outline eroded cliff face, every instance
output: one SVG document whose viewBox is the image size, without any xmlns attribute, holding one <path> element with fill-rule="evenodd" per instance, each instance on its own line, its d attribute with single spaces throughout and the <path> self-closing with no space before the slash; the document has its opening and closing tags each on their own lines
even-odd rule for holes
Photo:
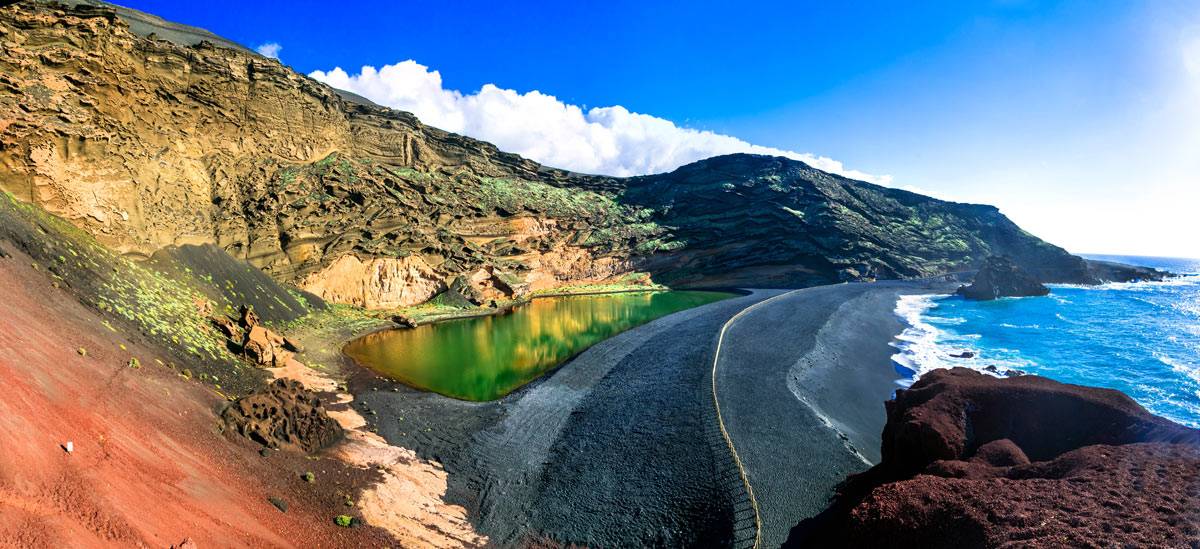
<svg viewBox="0 0 1200 549">
<path fill-rule="evenodd" d="M 446 289 L 444 281 L 420 257 L 390 258 L 376 258 L 364 262 L 353 255 L 346 255 L 339 258 L 323 270 L 308 276 L 301 283 L 301 287 L 326 300 L 338 303 L 351 304 L 373 309 L 406 307 L 424 302 Z"/>
<path fill-rule="evenodd" d="M 135 33 L 109 8 L 28 1 L 0 9 L 0 188 L 72 222 L 122 254 L 144 258 L 169 245 L 213 244 L 265 270 L 277 280 L 296 284 L 333 301 L 383 307 L 411 303 L 482 267 L 513 273 L 534 289 L 598 282 L 638 270 L 679 285 L 802 285 L 833 281 L 929 275 L 973 266 L 992 253 L 1009 253 L 1027 268 L 1048 266 L 1060 280 L 1085 281 L 1086 272 L 1076 258 L 1021 231 L 993 208 L 949 203 L 834 176 L 786 159 L 738 155 L 697 162 L 669 174 L 627 179 L 587 176 L 546 168 L 485 143 L 425 126 L 410 114 L 346 101 L 338 92 L 259 55 L 202 42 L 190 47 Z"/>
<path fill-rule="evenodd" d="M 634 212 L 592 192 L 567 192 L 552 184 L 574 177 L 496 150 L 493 146 L 423 126 L 411 114 L 345 102 L 335 91 L 266 58 L 205 43 L 190 48 L 134 35 L 110 9 L 25 2 L 0 10 L 0 159 L 2 188 L 80 226 L 119 252 L 143 258 L 168 245 L 213 243 L 281 278 L 353 303 L 406 304 L 440 286 L 429 279 L 450 277 L 481 265 L 499 264 L 521 270 L 542 269 L 558 284 L 590 279 L 590 265 L 571 265 L 579 274 L 526 265 L 549 253 L 586 259 L 618 253 L 625 243 L 590 241 L 588 254 L 572 244 L 584 229 L 624 224 Z M 367 277 L 353 283 L 345 278 L 354 271 Z M 401 274 L 396 269 L 416 269 L 420 275 Z"/>
</svg>

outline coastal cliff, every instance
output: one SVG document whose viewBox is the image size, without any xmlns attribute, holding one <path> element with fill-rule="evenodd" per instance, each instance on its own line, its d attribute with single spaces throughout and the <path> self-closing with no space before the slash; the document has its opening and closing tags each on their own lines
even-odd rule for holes
<svg viewBox="0 0 1200 549">
<path fill-rule="evenodd" d="M 825 530 L 809 530 L 801 543 L 830 546 L 875 547 L 882 538 L 895 547 L 995 547 L 1009 544 L 1064 547 L 1087 546 L 1193 546 L 1200 541 L 1200 432 L 1153 415 L 1119 391 L 1065 384 L 1033 375 L 1000 379 L 962 368 L 932 371 L 886 404 L 888 420 L 883 435 L 881 463 L 861 474 L 851 475 L 840 492 Z"/>
<path fill-rule="evenodd" d="M 278 281 L 295 284 L 334 302 L 386 307 L 426 299 L 458 276 L 489 268 L 513 273 L 534 290 L 600 282 L 638 272 L 675 285 L 773 285 L 794 287 L 847 280 L 918 277 L 974 268 L 990 255 L 1006 253 L 1046 282 L 1097 282 L 1083 260 L 1024 232 L 993 207 L 949 202 L 835 176 L 787 159 L 739 154 L 703 160 L 666 174 L 629 178 L 589 176 L 548 168 L 482 142 L 426 126 L 410 114 L 368 104 L 242 48 L 215 46 L 199 28 L 179 41 L 180 31 L 137 19 L 133 28 L 112 7 L 25 1 L 0 10 L 0 188 L 74 224 L 129 258 L 146 258 L 167 246 L 212 244 L 266 271 Z"/>
</svg>

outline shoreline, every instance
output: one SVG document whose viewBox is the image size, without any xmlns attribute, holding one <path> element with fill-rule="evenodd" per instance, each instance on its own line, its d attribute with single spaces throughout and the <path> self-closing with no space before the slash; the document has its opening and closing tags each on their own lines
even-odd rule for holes
<svg viewBox="0 0 1200 549">
<path fill-rule="evenodd" d="M 730 437 L 740 455 L 762 514 L 762 546 L 778 546 L 786 542 L 794 526 L 823 512 L 835 490 L 848 473 L 862 471 L 879 458 L 880 438 L 886 418 L 883 402 L 892 397 L 898 376 L 890 359 L 893 350 L 890 344 L 904 328 L 893 312 L 899 295 L 928 292 L 925 282 L 885 282 L 833 285 L 804 289 L 751 311 L 729 328 L 716 376 L 717 391 Z"/>
<path fill-rule="evenodd" d="M 1052 284 L 1050 295 L 1039 298 L 1005 298 L 1001 304 L 985 305 L 937 295 L 911 300 L 903 307 L 911 325 L 897 349 L 896 360 L 911 370 L 913 379 L 937 369 L 960 367 L 993 377 L 1040 376 L 1066 383 L 1120 390 L 1153 413 L 1187 426 L 1198 426 L 1199 405 L 1195 364 L 1199 340 L 1194 332 L 1196 312 L 1191 306 L 1200 288 L 1196 278 L 1187 276 L 1161 280 L 1087 286 Z M 1088 361 L 1061 360 L 1063 356 L 1090 356 Z"/>
<path fill-rule="evenodd" d="M 710 478 L 729 467 L 729 452 L 717 429 L 712 394 L 713 351 L 720 326 L 746 308 L 789 290 L 755 290 L 745 295 L 668 315 L 604 340 L 500 399 L 486 402 L 463 401 L 382 381 L 375 373 L 345 357 L 351 368 L 367 372 L 350 386 L 356 404 L 375 413 L 365 417 L 387 442 L 442 465 L 448 475 L 445 502 L 466 509 L 476 532 L 499 544 L 548 541 L 605 546 L 642 543 L 689 544 L 731 532 L 737 490 Z M 848 473 L 847 462 L 865 470 L 867 462 L 849 448 L 876 449 L 883 422 L 883 403 L 895 388 L 890 343 L 903 327 L 893 312 L 897 292 L 920 293 L 929 291 L 925 282 L 881 282 L 813 287 L 777 301 L 799 308 L 788 316 L 815 316 L 820 326 L 805 328 L 817 349 L 812 361 L 832 350 L 842 352 L 843 365 L 872 360 L 871 373 L 853 377 L 833 366 L 811 368 L 804 380 L 813 393 L 792 394 L 791 382 L 758 384 L 783 387 L 787 404 L 802 405 L 814 431 L 841 460 L 813 460 L 831 482 L 805 500 L 824 509 L 828 491 Z M 778 306 L 761 307 L 734 323 L 722 352 L 718 383 L 723 413 L 738 416 L 735 404 L 727 404 L 725 356 L 753 316 Z M 841 406 L 808 396 L 839 385 L 845 401 Z M 569 519 L 584 504 L 600 519 L 586 525 Z M 891 326 L 884 331 L 859 329 L 854 319 Z M 819 308 L 803 299 L 809 295 L 831 294 Z M 850 294 L 873 296 L 873 306 L 865 307 Z M 738 451 L 743 452 L 738 430 L 729 432 Z M 862 355 L 853 349 L 866 340 L 871 348 Z M 859 412 L 874 417 L 862 428 Z M 700 538 L 686 536 L 708 524 Z M 774 323 L 786 331 L 788 322 Z"/>
<path fill-rule="evenodd" d="M 577 293 L 559 292 L 530 296 L 516 303 L 501 308 L 489 309 L 458 315 L 441 317 L 419 323 L 415 326 L 404 326 L 390 320 L 378 319 L 382 322 L 390 325 L 377 325 L 352 332 L 349 336 L 340 335 L 334 338 L 325 338 L 321 340 L 328 347 L 330 343 L 337 341 L 336 361 L 332 360 L 333 356 L 327 355 L 322 362 L 334 362 L 353 365 L 353 370 L 347 370 L 342 372 L 347 381 L 361 382 L 369 378 L 391 380 L 369 366 L 360 363 L 343 350 L 352 342 L 367 336 L 393 330 L 402 330 L 434 325 L 449 321 L 500 316 L 512 313 L 518 308 L 538 299 L 548 298 L 581 297 L 683 291 L 719 292 L 733 294 L 729 299 L 752 294 L 745 289 L 735 288 L 665 288 L 663 289 L 628 289 Z M 586 347 L 573 354 L 527 383 L 532 383 L 553 372 L 587 350 Z M 304 337 L 310 340 L 317 339 L 320 334 L 308 334 Z M 433 391 L 412 386 L 406 384 L 409 388 L 429 392 Z"/>
<path fill-rule="evenodd" d="M 465 310 L 461 313 L 450 314 L 423 321 L 416 321 L 416 327 L 436 324 L 449 321 L 494 316 L 502 316 L 537 299 L 569 297 L 579 297 L 679 291 L 695 291 L 724 292 L 742 295 L 746 295 L 743 290 L 735 288 L 680 288 L 665 287 L 661 288 L 636 288 L 578 292 L 558 291 L 526 296 L 515 300 L 501 307 L 480 307 L 476 310 Z M 377 332 L 389 329 L 401 329 L 412 328 L 401 325 L 389 320 L 384 320 L 396 326 L 381 328 Z M 367 333 L 356 336 L 360 338 Z M 405 316 L 400 314 L 391 316 Z"/>
<path fill-rule="evenodd" d="M 401 386 L 394 391 L 368 391 L 357 396 L 378 412 L 378 430 L 390 443 L 413 449 L 421 458 L 439 460 L 450 474 L 447 501 L 467 508 L 480 533 L 501 544 L 547 541 L 603 546 L 640 545 L 654 540 L 667 545 L 692 544 L 722 532 L 732 504 L 712 480 L 717 455 L 703 434 L 712 402 L 704 363 L 711 361 L 712 336 L 727 319 L 748 306 L 775 294 L 760 291 L 667 315 L 597 343 L 560 366 L 498 400 L 483 402 L 462 401 Z M 582 505 L 591 509 L 597 520 L 583 524 L 570 518 Z"/>
</svg>

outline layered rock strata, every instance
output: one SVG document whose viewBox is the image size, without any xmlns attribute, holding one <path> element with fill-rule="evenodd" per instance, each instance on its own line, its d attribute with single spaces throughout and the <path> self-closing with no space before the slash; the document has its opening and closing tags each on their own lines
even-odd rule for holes
<svg viewBox="0 0 1200 549">
<path fill-rule="evenodd" d="M 735 154 L 694 163 L 667 174 L 630 178 L 588 176 L 547 168 L 482 142 L 425 126 L 410 114 L 366 104 L 245 49 L 215 46 L 204 31 L 163 23 L 160 34 L 151 18 L 137 17 L 134 30 L 112 7 L 25 1 L 0 10 L 0 188 L 67 220 L 128 257 L 145 258 L 166 247 L 211 244 L 264 270 L 278 281 L 295 284 L 337 302 L 384 308 L 413 303 L 482 268 L 511 273 L 531 290 L 606 281 L 641 270 L 673 285 L 804 285 L 839 281 L 923 276 L 973 268 L 990 255 L 1005 253 L 1046 281 L 1095 282 L 1084 261 L 1023 232 L 993 207 L 953 203 L 843 178 L 785 158 Z"/>
</svg>

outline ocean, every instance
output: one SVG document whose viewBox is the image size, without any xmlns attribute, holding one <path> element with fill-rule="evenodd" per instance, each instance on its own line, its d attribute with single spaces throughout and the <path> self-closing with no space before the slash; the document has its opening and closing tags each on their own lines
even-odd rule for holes
<svg viewBox="0 0 1200 549">
<path fill-rule="evenodd" d="M 962 366 L 999 376 L 1022 372 L 1065 382 L 1120 390 L 1154 413 L 1191 427 L 1200 427 L 1200 260 L 1148 257 L 1087 255 L 1083 257 L 1164 269 L 1184 276 L 1161 282 L 1114 283 L 1097 286 L 1050 285 L 1051 293 L 1046 297 L 1006 298 L 988 302 L 968 301 L 953 295 L 903 296 L 895 311 L 908 325 L 895 344 L 898 351 L 893 358 L 901 387 L 909 386 L 918 376 L 933 369 Z M 965 352 L 974 353 L 972 358 L 957 357 Z"/>
</svg>

